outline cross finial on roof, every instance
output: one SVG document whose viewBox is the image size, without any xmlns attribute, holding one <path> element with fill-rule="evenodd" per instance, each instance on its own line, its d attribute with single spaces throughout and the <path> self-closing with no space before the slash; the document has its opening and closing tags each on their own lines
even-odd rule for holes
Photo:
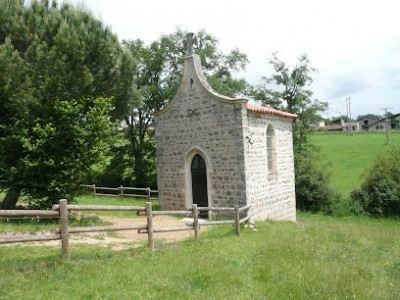
<svg viewBox="0 0 400 300">
<path fill-rule="evenodd" d="M 188 49 L 187 50 L 187 55 L 192 55 L 193 53 L 193 45 L 197 45 L 198 44 L 198 40 L 196 35 L 193 33 L 187 33 L 186 36 L 186 40 L 185 38 L 183 42 L 184 48 Z"/>
</svg>

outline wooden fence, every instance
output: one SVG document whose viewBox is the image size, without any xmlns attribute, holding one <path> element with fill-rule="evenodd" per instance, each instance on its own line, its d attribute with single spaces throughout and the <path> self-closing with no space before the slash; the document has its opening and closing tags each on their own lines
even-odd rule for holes
<svg viewBox="0 0 400 300">
<path fill-rule="evenodd" d="M 95 197 L 98 196 L 124 197 L 142 197 L 152 199 L 157 199 L 158 192 L 157 190 L 153 190 L 149 187 L 145 188 L 125 187 L 122 185 L 116 188 L 110 187 L 101 187 L 94 185 L 81 185 L 82 187 L 86 187 L 90 189 Z"/>
<path fill-rule="evenodd" d="M 38 235 L 0 236 L 0 244 L 7 243 L 38 241 L 61 240 L 62 252 L 62 258 L 68 261 L 70 257 L 69 244 L 69 234 L 75 233 L 109 231 L 132 230 L 138 230 L 138 233 L 148 234 L 148 245 L 150 250 L 154 251 L 154 233 L 188 230 L 193 230 L 195 239 L 199 239 L 199 233 L 200 227 L 198 215 L 200 211 L 229 211 L 233 213 L 233 220 L 229 220 L 205 222 L 200 225 L 204 226 L 230 224 L 235 225 L 237 235 L 240 235 L 240 224 L 249 220 L 251 216 L 246 216 L 240 220 L 240 213 L 250 208 L 251 204 L 240 208 L 237 206 L 230 208 L 198 207 L 195 203 L 191 209 L 176 211 L 153 211 L 151 202 L 146 202 L 145 207 L 135 206 L 106 206 L 84 205 L 68 205 L 66 199 L 61 199 L 58 205 L 54 205 L 51 211 L 31 210 L 0 210 L 0 217 L 12 218 L 15 217 L 50 217 L 59 218 L 60 222 L 60 228 L 51 233 Z M 69 227 L 68 218 L 68 214 L 73 211 L 136 211 L 138 215 L 146 216 L 147 223 L 143 225 L 129 226 L 114 226 L 92 227 Z M 157 215 L 180 215 L 193 217 L 193 222 L 184 224 L 185 226 L 176 227 L 154 228 L 153 223 L 153 216 Z"/>
</svg>

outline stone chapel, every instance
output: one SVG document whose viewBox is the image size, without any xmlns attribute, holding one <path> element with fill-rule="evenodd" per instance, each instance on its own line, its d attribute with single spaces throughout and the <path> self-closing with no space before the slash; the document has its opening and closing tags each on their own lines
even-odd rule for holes
<svg viewBox="0 0 400 300">
<path fill-rule="evenodd" d="M 294 180 L 294 163 L 292 137 L 292 121 L 297 115 L 251 104 L 247 100 L 227 97 L 219 94 L 211 88 L 202 70 L 200 57 L 192 52 L 193 34 L 188 34 L 188 53 L 184 60 L 184 67 L 181 82 L 176 94 L 166 107 L 154 114 L 158 186 L 160 207 L 164 210 L 175 210 L 191 208 L 194 203 L 201 207 L 226 207 L 253 205 L 249 211 L 253 220 L 263 220 L 267 219 L 296 221 L 295 187 Z"/>
</svg>

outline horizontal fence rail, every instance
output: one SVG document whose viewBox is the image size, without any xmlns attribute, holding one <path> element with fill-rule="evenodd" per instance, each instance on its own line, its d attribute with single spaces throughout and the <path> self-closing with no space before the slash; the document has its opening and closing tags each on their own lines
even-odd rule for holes
<svg viewBox="0 0 400 300">
<path fill-rule="evenodd" d="M 27 242 L 38 241 L 43 241 L 60 240 L 60 234 L 47 234 L 45 235 L 29 235 L 31 236 L 23 235 L 19 235 L 11 236 L 4 238 L 0 237 L 0 244 L 5 243 Z"/>
<path fill-rule="evenodd" d="M 0 217 L 49 217 L 53 216 L 54 217 L 58 217 L 59 213 L 54 211 L 34 210 L 0 210 Z"/>
<path fill-rule="evenodd" d="M 234 208 L 198 207 L 195 203 L 191 209 L 175 211 L 152 211 L 152 203 L 147 201 L 145 207 L 137 206 L 107 206 L 85 205 L 68 205 L 66 200 L 62 199 L 58 204 L 53 206 L 51 211 L 31 210 L 0 210 L 0 217 L 6 218 L 21 217 L 50 217 L 59 218 L 60 222 L 60 228 L 46 234 L 36 235 L 24 235 L 0 236 L 0 244 L 5 243 L 40 241 L 61 240 L 62 252 L 62 258 L 66 260 L 70 259 L 69 248 L 69 235 L 73 233 L 95 232 L 108 231 L 135 230 L 139 233 L 148 235 L 148 245 L 151 250 L 154 250 L 154 233 L 193 230 L 195 239 L 199 239 L 199 234 L 200 226 L 207 226 L 227 224 L 235 225 L 237 235 L 240 235 L 240 224 L 250 219 L 250 214 L 240 220 L 240 212 L 249 209 L 252 205 L 248 205 L 240 208 L 236 205 Z M 121 226 L 105 226 L 83 227 L 69 227 L 68 218 L 69 213 L 74 211 L 136 211 L 138 215 L 146 216 L 146 224 L 141 225 Z M 174 227 L 154 228 L 153 221 L 153 217 L 159 215 L 169 215 L 174 216 L 178 215 L 193 216 L 193 222 L 187 222 L 184 226 Z M 205 220 L 199 223 L 199 211 L 229 211 L 233 212 L 233 220 L 209 221 Z"/>
<path fill-rule="evenodd" d="M 68 205 L 68 210 L 71 211 L 145 211 L 145 207 L 135 206 L 108 206 L 88 205 Z M 53 205 L 53 210 L 58 211 L 59 209 L 59 205 Z"/>
<path fill-rule="evenodd" d="M 138 226 L 112 226 L 94 227 L 96 226 L 90 227 L 75 227 L 69 228 L 69 233 L 79 233 L 90 232 L 109 231 L 115 231 L 134 230 L 139 230 L 144 228 L 146 227 L 142 226 L 136 225 Z M 61 233 L 61 229 L 56 229 L 56 233 Z"/>
<path fill-rule="evenodd" d="M 82 187 L 86 187 L 91 190 L 94 196 L 100 196 L 123 197 L 142 197 L 152 199 L 158 199 L 158 190 L 153 190 L 149 187 L 145 188 L 129 187 L 125 187 L 121 185 L 120 187 L 104 187 L 94 185 L 81 185 Z"/>
</svg>

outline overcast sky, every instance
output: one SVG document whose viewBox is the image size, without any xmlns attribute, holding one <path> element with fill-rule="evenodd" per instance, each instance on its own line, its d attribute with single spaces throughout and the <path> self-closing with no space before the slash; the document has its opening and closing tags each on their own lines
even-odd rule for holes
<svg viewBox="0 0 400 300">
<path fill-rule="evenodd" d="M 313 75 L 314 81 L 312 88 L 315 98 L 329 103 L 329 109 L 323 116 L 335 117 L 341 114 L 346 115 L 346 98 L 351 96 L 351 112 L 353 119 L 359 115 L 370 113 L 380 115 L 384 114 L 383 108 L 391 108 L 391 113 L 400 113 L 400 5 L 397 1 L 381 0 L 377 1 L 341 0 L 330 1 L 306 0 L 239 0 L 202 0 L 198 1 L 180 0 L 69 0 L 68 3 L 81 3 L 115 32 L 121 40 L 143 39 L 147 44 L 163 35 L 173 33 L 178 26 L 187 31 L 196 32 L 203 29 L 219 39 L 220 47 L 226 52 L 237 47 L 248 56 L 250 63 L 245 72 L 239 75 L 253 84 L 259 83 L 262 76 L 272 75 L 272 70 L 267 61 L 273 52 L 278 52 L 278 57 L 293 66 L 300 54 L 307 53 L 313 66 L 319 71 Z"/>
</svg>

